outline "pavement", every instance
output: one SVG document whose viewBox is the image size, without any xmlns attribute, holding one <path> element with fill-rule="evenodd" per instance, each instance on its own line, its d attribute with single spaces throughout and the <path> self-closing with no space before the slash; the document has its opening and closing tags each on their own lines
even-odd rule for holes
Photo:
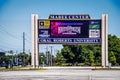
<svg viewBox="0 0 120 80">
<path fill-rule="evenodd" d="M 88 67 L 83 67 L 85 68 L 81 67 L 44 67 L 48 70 L 41 70 L 43 71 L 38 70 L 34 70 L 22 71 L 12 71 L 0 72 L 0 80 L 120 80 L 120 70 L 95 70 L 95 71 Z"/>
</svg>

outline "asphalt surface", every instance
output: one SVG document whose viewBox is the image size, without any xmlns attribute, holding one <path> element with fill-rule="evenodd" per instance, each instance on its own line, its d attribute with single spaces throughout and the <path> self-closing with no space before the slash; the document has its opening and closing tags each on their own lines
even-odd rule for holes
<svg viewBox="0 0 120 80">
<path fill-rule="evenodd" d="M 76 68 L 72 67 L 70 68 L 48 68 L 48 70 L 38 71 L 40 70 L 28 71 L 12 71 L 0 72 L 0 80 L 120 80 L 120 70 L 105 70 L 93 71 L 89 68 Z"/>
</svg>

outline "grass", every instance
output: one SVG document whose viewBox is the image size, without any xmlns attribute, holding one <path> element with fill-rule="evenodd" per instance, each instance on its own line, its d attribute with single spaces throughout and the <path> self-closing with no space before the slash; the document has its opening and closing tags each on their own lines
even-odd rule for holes
<svg viewBox="0 0 120 80">
<path fill-rule="evenodd" d="M 8 68 L 7 69 L 3 67 L 0 67 L 0 71 L 23 71 L 32 70 L 36 70 L 41 71 L 46 69 L 41 68 L 37 68 L 25 67 L 20 67 Z"/>
</svg>

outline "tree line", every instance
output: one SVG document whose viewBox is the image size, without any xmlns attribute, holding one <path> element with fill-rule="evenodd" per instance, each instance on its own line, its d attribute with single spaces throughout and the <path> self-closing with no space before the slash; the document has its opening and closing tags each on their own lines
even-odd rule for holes
<svg viewBox="0 0 120 80">
<path fill-rule="evenodd" d="M 43 64 L 43 63 L 47 65 L 49 65 L 49 61 L 48 61 L 50 57 L 52 56 L 52 65 L 63 66 L 74 66 L 72 65 L 79 66 L 101 66 L 101 45 L 86 45 L 88 44 L 81 45 L 78 44 L 74 45 L 63 45 L 63 47 L 60 52 L 59 50 L 56 55 L 52 55 L 49 54 L 51 54 L 50 51 L 49 51 L 45 53 L 39 53 L 39 64 Z M 108 54 L 109 64 L 110 62 L 113 66 L 117 65 L 120 65 L 120 38 L 119 38 L 115 35 L 108 35 Z M 29 53 L 21 53 L 13 55 L 0 56 L 0 66 L 3 63 L 9 64 L 11 63 L 15 65 L 20 65 L 24 66 L 32 64 L 31 63 L 31 54 Z M 19 64 L 17 62 L 16 64 L 16 59 L 20 59 Z M 46 53 L 48 55 L 48 56 L 47 55 L 46 57 Z M 47 57 L 48 57 L 48 60 L 47 61 Z M 12 53 L 12 52 L 13 51 L 9 52 Z"/>
<path fill-rule="evenodd" d="M 86 66 L 84 65 L 89 66 L 100 66 L 101 64 L 101 45 L 89 45 L 85 44 L 87 45 L 63 45 L 63 49 L 59 52 L 57 54 L 55 60 L 56 61 L 55 64 L 58 65 L 78 65 L 83 66 L 81 65 Z M 110 62 L 113 66 L 116 65 L 120 65 L 120 38 L 119 38 L 115 35 L 108 35 L 108 54 L 109 64 Z"/>
</svg>

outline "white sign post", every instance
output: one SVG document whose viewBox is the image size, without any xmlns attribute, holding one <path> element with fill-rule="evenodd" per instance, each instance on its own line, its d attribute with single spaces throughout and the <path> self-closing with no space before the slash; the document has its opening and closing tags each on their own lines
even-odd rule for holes
<svg viewBox="0 0 120 80">
<path fill-rule="evenodd" d="M 32 14 L 32 48 L 31 59 L 32 57 L 31 61 L 33 68 L 35 68 L 39 67 L 39 61 L 38 54 L 39 56 L 38 51 L 39 50 L 38 43 L 38 15 L 36 14 Z"/>
<path fill-rule="evenodd" d="M 101 50 L 102 48 L 102 57 L 101 55 L 102 59 L 102 67 L 104 68 L 108 66 L 108 15 L 107 14 L 103 14 L 102 17 L 102 32 L 101 30 L 102 34 L 101 35 L 102 39 L 102 43 L 101 46 L 102 44 Z"/>
</svg>

